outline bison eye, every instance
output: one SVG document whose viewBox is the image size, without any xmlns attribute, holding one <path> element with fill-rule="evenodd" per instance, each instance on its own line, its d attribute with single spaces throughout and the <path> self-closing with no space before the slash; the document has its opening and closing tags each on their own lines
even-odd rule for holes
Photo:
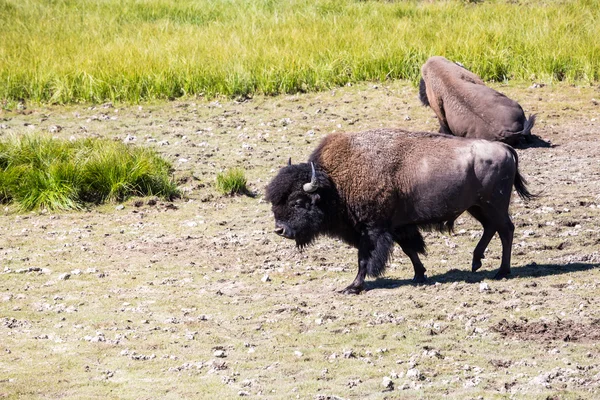
<svg viewBox="0 0 600 400">
<path fill-rule="evenodd" d="M 299 208 L 305 208 L 306 203 L 305 202 L 303 199 L 297 199 L 294 203 L 294 207 Z"/>
</svg>

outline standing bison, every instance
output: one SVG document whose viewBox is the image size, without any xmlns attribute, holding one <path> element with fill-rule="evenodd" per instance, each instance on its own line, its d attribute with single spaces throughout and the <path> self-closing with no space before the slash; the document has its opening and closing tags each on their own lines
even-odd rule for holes
<svg viewBox="0 0 600 400">
<path fill-rule="evenodd" d="M 440 123 L 440 132 L 457 136 L 501 141 L 515 146 L 522 136 L 528 141 L 535 122 L 535 114 L 526 119 L 522 108 L 517 102 L 486 86 L 479 77 L 461 66 L 440 56 L 435 56 L 428 59 L 421 69 L 422 77 L 420 81 L 419 96 L 422 103 L 432 108 Z"/>
<path fill-rule="evenodd" d="M 377 277 L 383 274 L 395 241 L 399 244 L 414 266 L 414 282 L 424 282 L 426 270 L 417 255 L 425 253 L 425 245 L 419 228 L 436 228 L 450 231 L 456 219 L 466 210 L 483 225 L 484 232 L 473 253 L 472 271 L 479 270 L 486 247 L 497 231 L 502 243 L 502 260 L 496 279 L 510 274 L 510 262 L 514 227 L 508 212 L 513 184 L 523 200 L 531 197 L 519 172 L 517 153 L 510 147 L 501 143 L 429 133 L 413 133 L 397 129 L 379 129 L 358 133 L 334 133 L 325 137 L 306 163 L 284 166 L 267 186 L 266 198 L 271 204 L 275 219 L 275 231 L 278 235 L 295 240 L 298 247 L 303 249 L 321 235 L 339 238 L 358 249 L 358 274 L 352 283 L 344 289 L 343 293 L 361 293 L 366 275 Z"/>
</svg>

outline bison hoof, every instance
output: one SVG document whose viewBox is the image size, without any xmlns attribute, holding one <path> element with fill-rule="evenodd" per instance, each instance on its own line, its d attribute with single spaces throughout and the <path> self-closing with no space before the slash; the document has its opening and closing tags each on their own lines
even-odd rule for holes
<svg viewBox="0 0 600 400">
<path fill-rule="evenodd" d="M 472 266 L 472 272 L 476 272 L 477 270 L 481 268 L 482 264 L 482 262 L 480 261 L 473 261 Z"/>
<path fill-rule="evenodd" d="M 499 280 L 504 278 L 510 275 L 511 274 L 510 270 L 507 271 L 499 270 L 494 277 L 494 279 Z"/>
<path fill-rule="evenodd" d="M 427 276 L 425 275 L 418 275 L 420 276 L 415 275 L 412 281 L 413 283 L 418 284 L 422 284 L 427 282 Z"/>
<path fill-rule="evenodd" d="M 356 295 L 360 294 L 363 290 L 363 287 L 361 286 L 355 287 L 357 286 L 349 286 L 339 292 L 343 294 L 352 294 Z"/>
</svg>

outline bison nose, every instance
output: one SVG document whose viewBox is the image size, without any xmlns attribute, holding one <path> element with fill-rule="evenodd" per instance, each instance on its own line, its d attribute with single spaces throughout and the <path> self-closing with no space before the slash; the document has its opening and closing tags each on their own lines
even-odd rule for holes
<svg viewBox="0 0 600 400">
<path fill-rule="evenodd" d="M 276 234 L 286 238 L 291 239 L 293 238 L 293 233 L 291 229 L 286 225 L 282 223 L 276 223 L 276 226 L 274 231 Z"/>
</svg>

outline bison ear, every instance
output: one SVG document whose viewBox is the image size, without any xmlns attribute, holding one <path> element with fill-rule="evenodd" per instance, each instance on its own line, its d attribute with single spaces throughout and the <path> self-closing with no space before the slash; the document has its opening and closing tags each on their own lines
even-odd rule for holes
<svg viewBox="0 0 600 400">
<path fill-rule="evenodd" d="M 292 165 L 291 158 L 292 157 L 289 157 L 287 165 L 290 166 Z"/>
</svg>

